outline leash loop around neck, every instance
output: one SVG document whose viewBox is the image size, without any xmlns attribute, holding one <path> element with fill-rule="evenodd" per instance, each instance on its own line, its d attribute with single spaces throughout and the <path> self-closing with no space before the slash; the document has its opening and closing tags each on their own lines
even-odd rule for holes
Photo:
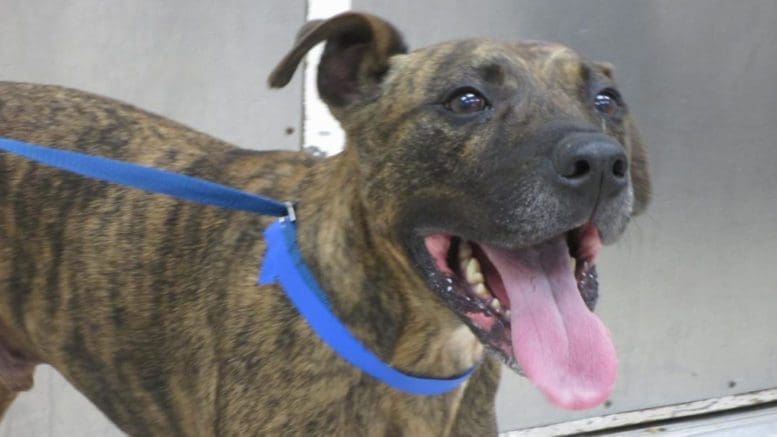
<svg viewBox="0 0 777 437">
<path fill-rule="evenodd" d="M 281 202 L 204 180 L 163 170 L 66 150 L 49 148 L 0 137 L 0 150 L 55 168 L 68 171 L 86 177 L 155 193 L 163 194 L 185 201 L 282 218 L 269 226 L 264 233 L 267 250 L 257 283 L 261 285 L 279 284 L 291 302 L 316 334 L 344 360 L 380 381 L 396 389 L 413 395 L 430 396 L 443 394 L 459 387 L 474 371 L 474 367 L 456 377 L 445 379 L 419 377 L 406 374 L 391 367 L 367 349 L 332 312 L 326 295 L 320 288 L 303 260 L 297 244 L 295 203 Z"/>
<path fill-rule="evenodd" d="M 424 378 L 412 376 L 399 371 L 383 362 L 350 333 L 346 326 L 335 316 L 329 307 L 325 294 L 319 287 L 303 260 L 296 244 L 296 227 L 293 222 L 281 219 L 268 227 L 264 233 L 268 248 L 268 252 L 261 270 L 258 283 L 262 285 L 280 283 L 290 301 L 306 319 L 317 335 L 345 360 L 366 373 L 390 386 L 408 393 L 427 396 L 443 394 L 456 388 L 466 380 L 474 370 L 474 367 L 461 375 L 448 379 Z M 311 294 L 319 298 L 311 298 Z"/>
</svg>

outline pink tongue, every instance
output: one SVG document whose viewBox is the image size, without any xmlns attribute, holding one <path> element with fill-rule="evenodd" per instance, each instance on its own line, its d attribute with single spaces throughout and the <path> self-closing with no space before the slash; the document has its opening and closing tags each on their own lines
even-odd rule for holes
<svg viewBox="0 0 777 437">
<path fill-rule="evenodd" d="M 607 399 L 615 383 L 617 363 L 614 347 L 606 327 L 585 305 L 579 293 L 571 266 L 566 243 L 562 238 L 531 249 L 512 251 L 485 245 L 481 246 L 501 277 L 510 300 L 511 312 L 512 342 L 515 358 L 529 379 L 557 406 L 570 409 L 582 409 L 595 407 Z"/>
</svg>

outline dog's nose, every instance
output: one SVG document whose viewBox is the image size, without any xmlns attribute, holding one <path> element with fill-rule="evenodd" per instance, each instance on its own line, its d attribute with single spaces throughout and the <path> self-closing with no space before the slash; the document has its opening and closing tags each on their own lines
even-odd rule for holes
<svg viewBox="0 0 777 437">
<path fill-rule="evenodd" d="M 553 162 L 558 181 L 563 185 L 581 191 L 581 194 L 599 195 L 613 195 L 623 189 L 628 184 L 628 160 L 623 148 L 618 144 L 603 138 L 592 138 L 584 139 L 578 138 L 560 142 L 554 153 Z"/>
</svg>

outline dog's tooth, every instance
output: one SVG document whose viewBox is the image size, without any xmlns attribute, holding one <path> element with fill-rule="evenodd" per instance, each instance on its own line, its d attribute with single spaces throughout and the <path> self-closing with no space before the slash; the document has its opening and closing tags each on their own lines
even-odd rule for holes
<svg viewBox="0 0 777 437">
<path fill-rule="evenodd" d="M 472 259 L 472 249 L 470 245 L 467 241 L 462 241 L 459 246 L 459 253 L 458 253 L 460 262 L 461 261 L 468 261 L 471 257 Z"/>
<path fill-rule="evenodd" d="M 489 305 L 492 309 L 496 311 L 500 311 L 502 307 L 500 302 L 498 299 L 494 298 L 490 303 Z"/>
<path fill-rule="evenodd" d="M 505 318 L 507 318 L 509 321 L 511 314 L 511 310 L 507 309 L 508 310 L 505 310 L 503 314 L 504 314 Z"/>
<path fill-rule="evenodd" d="M 476 258 L 471 258 L 468 262 L 465 269 L 467 281 L 472 284 L 476 284 L 484 282 L 480 268 L 480 264 Z"/>
<path fill-rule="evenodd" d="M 474 288 L 474 293 L 479 297 L 484 299 L 489 297 L 492 295 L 491 294 L 483 282 L 476 284 Z"/>
<path fill-rule="evenodd" d="M 474 260 L 474 258 L 471 258 L 462 262 L 460 266 L 461 271 L 465 272 L 465 277 L 468 283 L 474 285 L 485 282 L 483 275 L 480 271 L 468 272 L 469 260 Z"/>
</svg>

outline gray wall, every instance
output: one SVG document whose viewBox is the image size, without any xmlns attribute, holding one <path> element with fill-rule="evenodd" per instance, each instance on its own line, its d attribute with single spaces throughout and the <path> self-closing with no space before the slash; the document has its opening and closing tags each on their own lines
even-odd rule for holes
<svg viewBox="0 0 777 437">
<path fill-rule="evenodd" d="M 619 382 L 609 407 L 576 414 L 553 409 L 521 378 L 507 374 L 500 388 L 498 412 L 502 430 L 737 393 L 777 386 L 777 230 L 777 3 L 771 0 L 727 1 L 695 0 L 626 1 L 616 0 L 379 1 L 356 0 L 353 8 L 382 14 L 401 28 L 413 48 L 455 37 L 488 36 L 504 39 L 547 39 L 565 42 L 590 58 L 614 62 L 619 83 L 649 145 L 656 198 L 648 213 L 633 224 L 621 243 L 604 251 L 599 270 L 603 296 L 598 310 L 614 334 L 621 362 Z M 172 1 L 105 2 L 85 0 L 67 2 L 0 0 L 0 79 L 61 83 L 127 100 L 243 146 L 263 148 L 295 148 L 299 143 L 300 89 L 298 78 L 291 90 L 269 93 L 263 78 L 288 45 L 304 14 L 303 2 L 236 2 Z M 0 426 L 0 434 L 66 435 L 83 423 L 94 424 L 91 435 L 103 435 L 104 424 L 92 410 L 75 417 L 66 407 L 44 407 L 46 396 L 25 395 Z M 38 389 L 62 393 L 60 380 L 46 375 L 37 379 Z M 295 128 L 293 135 L 285 135 L 286 126 Z"/>
<path fill-rule="evenodd" d="M 299 147 L 301 111 L 301 80 L 297 79 L 283 92 L 270 91 L 265 84 L 273 64 L 283 56 L 288 40 L 305 18 L 305 0 L 262 2 L 250 0 L 209 1 L 203 0 L 143 0 L 121 1 L 84 0 L 61 1 L 0 0 L 0 79 L 59 84 L 113 97 L 166 116 L 243 147 L 262 149 L 293 149 Z"/>
</svg>

